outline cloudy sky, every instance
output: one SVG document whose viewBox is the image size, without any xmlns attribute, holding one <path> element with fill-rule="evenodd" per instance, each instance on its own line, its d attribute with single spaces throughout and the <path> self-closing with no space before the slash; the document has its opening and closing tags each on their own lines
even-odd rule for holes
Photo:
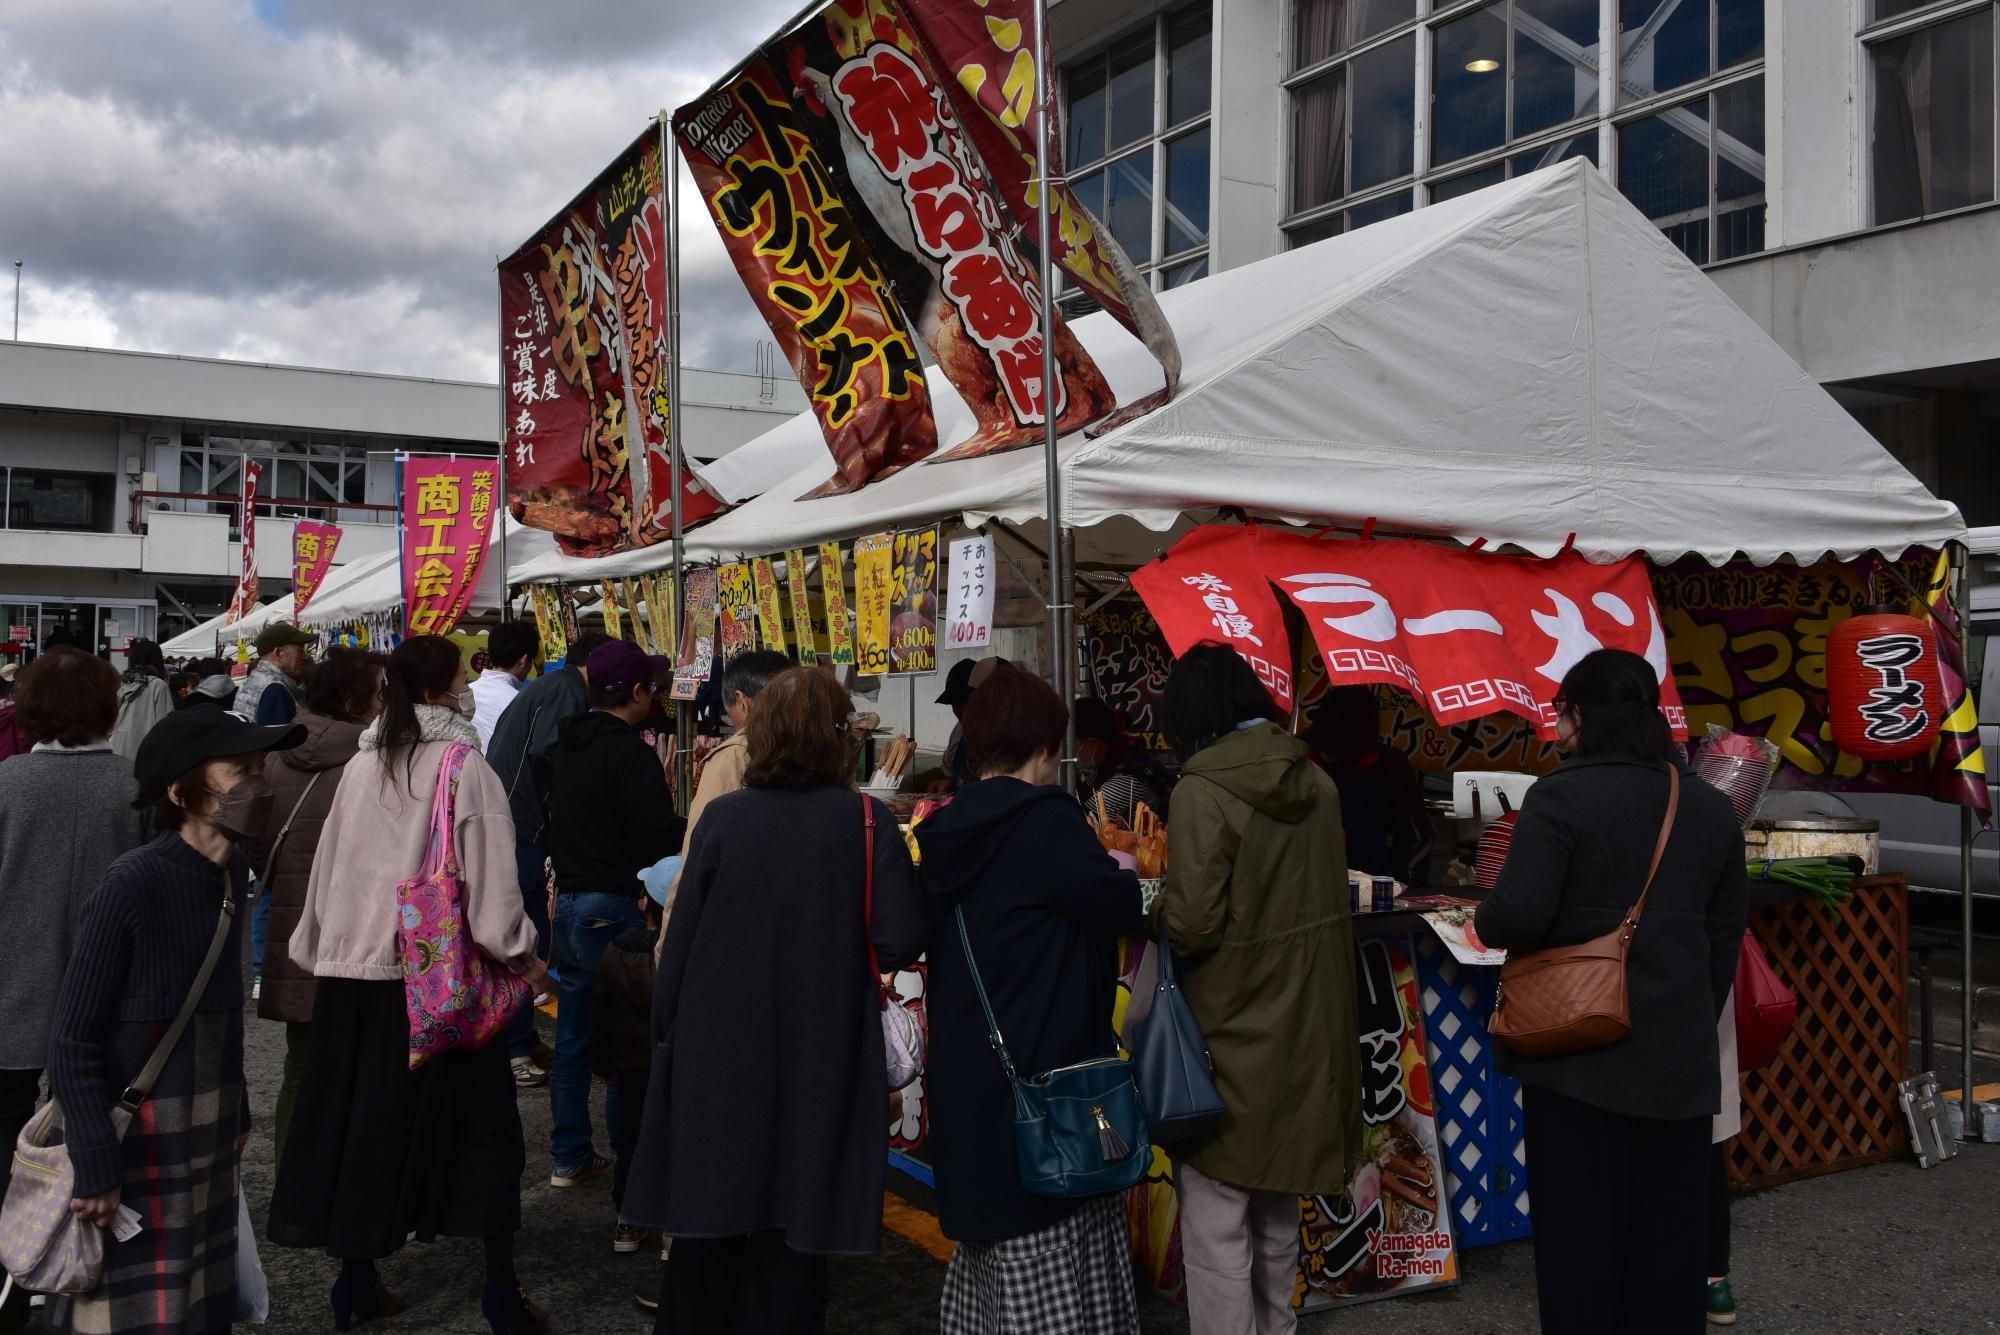
<svg viewBox="0 0 2000 1335">
<path fill-rule="evenodd" d="M 590 4 L 518 0 L 5 0 L 0 5 L 0 275 L 23 259 L 22 339 L 227 357 L 455 379 L 495 379 L 495 260 L 525 239 L 644 129 L 650 116 L 696 95 L 798 7 L 792 0 L 594 0 Z M 691 366 L 750 371 L 763 328 L 704 215 L 684 197 L 683 318 Z"/>
</svg>

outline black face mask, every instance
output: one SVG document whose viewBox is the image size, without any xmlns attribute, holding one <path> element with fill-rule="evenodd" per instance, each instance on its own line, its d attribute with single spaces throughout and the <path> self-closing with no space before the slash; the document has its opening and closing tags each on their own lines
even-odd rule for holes
<svg viewBox="0 0 2000 1335">
<path fill-rule="evenodd" d="M 274 801 L 274 790 L 261 774 L 246 776 L 233 788 L 219 797 L 216 808 L 207 819 L 237 843 L 266 829 Z"/>
</svg>

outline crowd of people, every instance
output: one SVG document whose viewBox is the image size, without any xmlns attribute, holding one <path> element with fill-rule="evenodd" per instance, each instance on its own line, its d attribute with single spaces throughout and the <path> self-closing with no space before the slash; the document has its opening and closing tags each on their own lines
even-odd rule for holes
<svg viewBox="0 0 2000 1335">
<path fill-rule="evenodd" d="M 879 1252 L 889 1136 L 880 978 L 927 957 L 929 1143 L 941 1230 L 956 1242 L 937 1319 L 946 1335 L 1138 1331 L 1133 1271 L 1119 1194 L 1055 1197 L 1023 1188 L 1015 1146 L 1015 1106 L 993 1033 L 1021 1071 L 1051 1072 L 1112 1054 L 1118 941 L 1161 923 L 1227 1111 L 1208 1129 L 1172 1145 L 1191 1328 L 1200 1335 L 1264 1335 L 1292 1330 L 1300 1195 L 1341 1196 L 1363 1141 L 1350 861 L 1418 874 L 1429 839 L 1409 813 L 1409 786 L 1351 699 L 1296 736 L 1242 657 L 1210 644 L 1177 659 L 1165 695 L 1178 775 L 1142 756 L 1110 710 L 1086 705 L 1073 717 L 1094 809 L 1165 810 L 1171 856 L 1157 904 L 1057 781 L 1072 711 L 1040 677 L 996 658 L 950 677 L 949 801 L 916 828 L 916 860 L 886 805 L 855 790 L 862 738 L 850 695 L 832 672 L 759 651 L 728 662 L 718 681 L 730 738 L 706 757 L 684 818 L 667 779 L 661 659 L 592 631 L 546 672 L 532 625 L 495 629 L 477 682 L 457 642 L 414 635 L 386 654 L 334 647 L 313 662 L 303 632 L 273 625 L 240 684 L 213 662 L 170 677 L 156 647 L 136 644 L 124 673 L 78 649 L 49 650 L 0 685 L 0 739 L 17 726 L 26 749 L 0 762 L 0 927 L 18 950 L 0 985 L 0 1135 L 17 1136 L 47 1089 L 62 1111 L 80 1218 L 109 1226 L 125 1207 L 147 1224 L 135 1239 L 107 1233 L 101 1284 L 48 1301 L 56 1329 L 206 1335 L 237 1319 L 238 1157 L 255 1119 L 269 1118 L 279 1166 L 263 1233 L 277 1246 L 323 1251 L 339 1331 L 404 1309 L 378 1268 L 412 1239 L 478 1238 L 486 1257 L 481 1312 L 496 1333 L 545 1328 L 514 1256 L 527 1154 L 518 1099 L 547 1087 L 553 1190 L 604 1181 L 613 1250 L 662 1249 L 657 1328 L 679 1332 L 823 1331 L 829 1260 Z M 1700 1325 L 1711 1244 L 1707 1130 L 1726 1093 L 1717 1035 L 1745 916 L 1742 848 L 1727 801 L 1687 776 L 1633 962 L 1632 1039 L 1568 1058 L 1505 1058 L 1526 1089 L 1544 1330 L 1682 1331 Z M 1568 761 L 1529 795 L 1504 875 L 1477 915 L 1484 940 L 1523 950 L 1599 936 L 1632 906 L 1677 756 L 1659 718 L 1657 681 L 1641 659 L 1602 651 L 1571 669 L 1559 703 Z M 286 1026 L 281 1083 L 253 1090 L 244 1075 L 245 971 L 214 969 L 182 1034 L 169 1029 L 213 947 L 239 951 L 249 903 L 267 933 L 251 975 L 258 1015 Z M 433 950 L 479 963 L 440 1015 L 410 982 Z M 129 1089 L 166 1031 L 175 1032 L 149 1095 Z M 554 1044 L 538 1038 L 535 1001 L 555 999 Z M 463 939 L 437 945 L 431 912 L 454 914 Z"/>
</svg>

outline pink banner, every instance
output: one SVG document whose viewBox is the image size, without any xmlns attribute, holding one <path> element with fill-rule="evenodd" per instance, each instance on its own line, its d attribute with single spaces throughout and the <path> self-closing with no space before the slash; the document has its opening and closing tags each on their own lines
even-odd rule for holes
<svg viewBox="0 0 2000 1335">
<path fill-rule="evenodd" d="M 493 521 L 499 461 L 410 458 L 402 464 L 401 538 L 402 574 L 406 634 L 444 635 L 456 627 L 470 608 Z"/>
<path fill-rule="evenodd" d="M 338 526 L 317 521 L 301 520 L 295 523 L 293 538 L 293 619 L 295 623 L 330 571 L 342 533 Z"/>
<path fill-rule="evenodd" d="M 259 604 L 259 584 L 255 538 L 255 506 L 261 474 L 261 464 L 246 461 L 242 466 L 241 545 L 242 561 L 239 582 L 224 620 L 225 627 L 241 620 Z"/>
</svg>

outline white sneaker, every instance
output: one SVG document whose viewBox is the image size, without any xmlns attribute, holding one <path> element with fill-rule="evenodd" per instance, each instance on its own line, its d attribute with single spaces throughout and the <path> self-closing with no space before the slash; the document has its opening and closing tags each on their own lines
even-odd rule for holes
<svg viewBox="0 0 2000 1335">
<path fill-rule="evenodd" d="M 253 1001 L 261 999 L 261 975 L 253 977 L 251 992 L 251 998 Z"/>
</svg>

